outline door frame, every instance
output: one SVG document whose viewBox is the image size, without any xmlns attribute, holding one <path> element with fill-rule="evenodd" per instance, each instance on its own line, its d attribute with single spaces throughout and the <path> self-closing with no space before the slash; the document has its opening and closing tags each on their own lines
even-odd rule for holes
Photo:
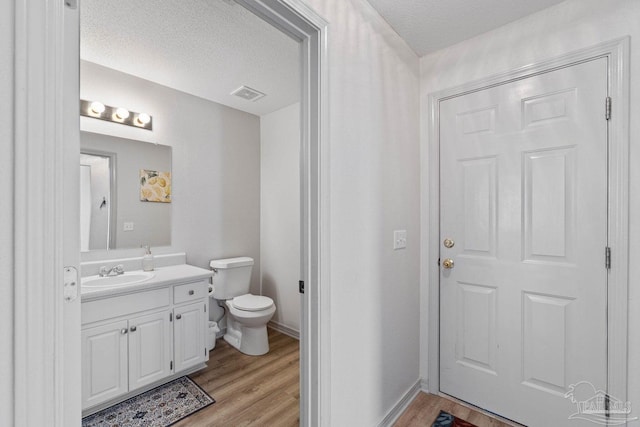
<svg viewBox="0 0 640 427">
<path fill-rule="evenodd" d="M 421 222 L 424 232 L 422 239 L 421 286 L 426 294 L 422 301 L 422 313 L 428 313 L 428 328 L 421 334 L 422 348 L 427 348 L 427 382 L 424 387 L 434 394 L 440 394 L 439 354 L 440 350 L 440 268 L 438 264 L 440 248 L 440 176 L 439 103 L 448 99 L 490 88 L 602 57 L 608 58 L 608 92 L 612 100 L 612 114 L 608 124 L 609 162 L 608 169 L 609 177 L 608 238 L 612 253 L 607 302 L 608 323 L 607 352 L 607 392 L 619 400 L 627 401 L 628 296 L 629 222 L 629 50 L 630 37 L 624 37 L 506 72 L 429 94 L 427 99 L 428 123 L 428 144 L 422 155 L 422 164 L 428 167 L 428 171 L 423 174 L 421 203 L 422 207 Z"/>
<path fill-rule="evenodd" d="M 13 268 L 8 296 L 12 299 L 10 352 L 2 351 L 3 372 L 8 371 L 11 395 L 2 400 L 3 418 L 10 425 L 63 427 L 80 424 L 81 415 L 80 336 L 80 297 L 65 302 L 63 292 L 63 266 L 79 268 L 80 260 L 78 216 L 79 196 L 79 45 L 79 23 L 78 0 L 48 0 L 42 1 L 10 0 L 9 12 L 13 17 L 13 50 L 7 53 L 13 72 L 13 92 L 7 96 L 11 103 L 13 139 L 7 152 L 13 156 L 10 205 L 13 211 L 11 223 L 2 225 L 10 239 Z M 330 380 L 329 257 L 329 195 L 327 22 L 300 0 L 235 0 L 301 43 L 302 72 L 301 121 L 301 278 L 307 283 L 302 298 L 301 351 L 301 424 L 312 426 L 329 425 Z"/>
<path fill-rule="evenodd" d="M 330 419 L 330 337 L 329 213 L 329 181 L 328 46 L 328 22 L 301 0 L 234 0 L 238 3 L 300 43 L 302 63 L 301 72 L 301 90 L 300 207 L 301 212 L 300 233 L 300 277 L 304 284 L 304 293 L 301 297 L 300 372 L 300 425 L 311 426 L 328 426 Z"/>
<path fill-rule="evenodd" d="M 117 190 L 117 176 L 116 172 L 117 168 L 117 153 L 88 148 L 82 149 L 82 147 L 80 153 L 100 157 L 107 158 L 109 161 L 109 194 L 110 198 L 109 203 L 109 212 L 107 240 L 107 249 L 112 250 L 116 248 L 116 239 L 117 231 L 116 225 L 117 202 L 118 197 Z"/>
</svg>

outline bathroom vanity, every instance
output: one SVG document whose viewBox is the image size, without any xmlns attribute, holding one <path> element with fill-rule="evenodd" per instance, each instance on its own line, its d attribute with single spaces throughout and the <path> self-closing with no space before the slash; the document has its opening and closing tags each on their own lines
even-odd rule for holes
<svg viewBox="0 0 640 427">
<path fill-rule="evenodd" d="M 99 278 L 84 278 L 82 288 L 82 409 L 85 416 L 173 379 L 205 367 L 208 356 L 206 341 L 208 315 L 209 283 L 212 271 L 185 264 L 159 267 L 149 275 L 135 271 L 106 280 Z"/>
</svg>

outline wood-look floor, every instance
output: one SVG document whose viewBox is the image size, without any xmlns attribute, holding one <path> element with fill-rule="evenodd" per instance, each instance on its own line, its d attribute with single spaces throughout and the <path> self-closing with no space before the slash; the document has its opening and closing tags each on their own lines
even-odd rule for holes
<svg viewBox="0 0 640 427">
<path fill-rule="evenodd" d="M 512 425 L 490 417 L 453 401 L 436 395 L 420 392 L 394 425 L 394 427 L 406 427 L 431 426 L 438 414 L 443 410 L 461 419 L 474 424 L 479 427 L 510 427 Z"/>
<path fill-rule="evenodd" d="M 218 339 L 215 348 L 211 351 L 207 368 L 189 376 L 215 399 L 216 403 L 178 422 L 175 427 L 231 426 L 235 427 L 256 426 L 275 426 L 280 427 L 299 426 L 299 345 L 298 340 L 268 328 L 269 334 L 270 352 L 262 356 L 249 356 L 241 353 L 232 347 L 222 339 Z"/>
<path fill-rule="evenodd" d="M 299 345 L 298 340 L 268 328 L 270 347 L 270 352 L 263 356 L 249 356 L 242 354 L 221 339 L 217 340 L 215 349 L 211 352 L 207 368 L 189 376 L 215 399 L 216 403 L 178 422 L 175 427 L 207 427 L 211 426 L 256 427 L 291 427 L 299 425 Z M 420 392 L 393 427 L 404 427 L 431 426 L 441 409 L 480 427 L 508 427 L 512 425 L 492 418 L 445 398 Z"/>
</svg>

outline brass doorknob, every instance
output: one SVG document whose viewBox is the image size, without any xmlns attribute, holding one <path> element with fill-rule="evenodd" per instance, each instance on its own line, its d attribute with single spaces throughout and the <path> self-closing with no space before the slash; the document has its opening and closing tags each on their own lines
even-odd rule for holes
<svg viewBox="0 0 640 427">
<path fill-rule="evenodd" d="M 451 259 L 445 259 L 442 264 L 445 269 L 452 269 L 454 266 L 454 261 Z"/>
</svg>

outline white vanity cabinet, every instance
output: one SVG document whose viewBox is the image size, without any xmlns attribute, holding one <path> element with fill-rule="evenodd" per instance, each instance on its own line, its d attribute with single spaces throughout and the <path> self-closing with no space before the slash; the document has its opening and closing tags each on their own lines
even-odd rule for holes
<svg viewBox="0 0 640 427">
<path fill-rule="evenodd" d="M 175 365 L 176 371 L 180 371 L 191 367 L 203 362 L 208 352 L 206 348 L 204 329 L 205 322 L 203 321 L 204 313 L 202 304 L 198 303 L 174 308 L 175 323 L 174 321 Z"/>
<path fill-rule="evenodd" d="M 82 405 L 83 409 L 119 396 L 128 392 L 128 323 L 126 319 L 101 326 L 82 329 L 81 337 L 82 343 L 82 378 L 83 382 L 82 397 Z"/>
<path fill-rule="evenodd" d="M 176 371 L 181 371 L 204 362 L 208 357 L 208 352 L 206 348 L 206 327 L 208 323 L 207 307 L 208 303 L 208 287 L 194 287 L 192 283 L 174 287 L 174 343 L 175 367 Z M 203 296 L 206 300 L 203 305 L 202 301 Z"/>
<path fill-rule="evenodd" d="M 165 311 L 129 319 L 128 344 L 129 348 L 128 355 L 128 363 L 129 373 L 128 377 L 129 391 L 137 389 L 167 377 L 172 374 L 172 349 L 170 313 Z"/>
<path fill-rule="evenodd" d="M 133 292 L 118 293 L 82 302 L 82 407 L 86 414 L 148 389 L 205 366 L 208 356 L 206 345 L 206 329 L 208 318 L 208 281 L 201 279 L 187 283 L 170 283 L 148 290 L 144 289 Z"/>
</svg>

